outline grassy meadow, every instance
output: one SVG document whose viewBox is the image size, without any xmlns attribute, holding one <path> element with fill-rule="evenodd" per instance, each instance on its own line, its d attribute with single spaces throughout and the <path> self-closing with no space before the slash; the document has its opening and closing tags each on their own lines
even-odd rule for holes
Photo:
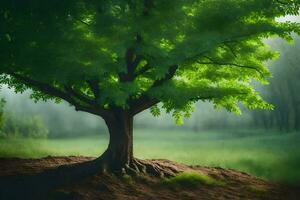
<svg viewBox="0 0 300 200">
<path fill-rule="evenodd" d="M 163 158 L 173 160 L 179 162 L 193 165 L 216 166 L 244 171 L 254 175 L 278 182 L 295 185 L 300 185 L 300 133 L 287 133 L 256 131 L 257 132 L 241 131 L 228 131 L 222 132 L 212 131 L 197 133 L 180 131 L 150 130 L 135 130 L 134 148 L 135 156 L 141 158 Z M 62 139 L 0 139 L 0 157 L 38 158 L 48 156 L 77 156 L 81 155 L 86 156 L 99 156 L 105 149 L 108 141 L 106 135 L 98 135 L 100 136 Z"/>
</svg>

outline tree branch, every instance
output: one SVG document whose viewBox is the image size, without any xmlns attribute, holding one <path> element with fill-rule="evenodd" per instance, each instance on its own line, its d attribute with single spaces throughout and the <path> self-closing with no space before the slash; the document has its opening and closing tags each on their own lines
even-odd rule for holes
<svg viewBox="0 0 300 200">
<path fill-rule="evenodd" d="M 86 81 L 91 89 L 95 97 L 96 102 L 99 100 L 100 96 L 100 89 L 98 83 L 98 81 L 96 80 L 89 80 L 87 81 Z"/>
<path fill-rule="evenodd" d="M 229 48 L 229 50 L 235 58 L 237 57 L 236 53 L 235 53 L 233 48 L 231 47 L 229 43 L 224 43 L 224 45 L 228 50 Z"/>
<path fill-rule="evenodd" d="M 135 72 L 135 75 L 134 76 L 136 77 L 143 74 L 152 68 L 151 67 L 148 62 L 144 67 L 142 67 L 139 71 Z"/>
<path fill-rule="evenodd" d="M 96 105 L 96 101 L 81 93 L 76 91 L 73 87 L 69 86 L 65 85 L 67 86 L 64 86 L 65 90 L 73 96 L 77 98 L 79 100 L 87 104 L 94 105 Z"/>
<path fill-rule="evenodd" d="M 142 97 L 136 101 L 135 100 L 135 105 L 134 109 L 131 110 L 132 114 L 135 115 L 157 104 L 161 101 L 160 100 L 153 98 L 152 99 L 146 96 L 144 96 Z M 190 101 L 206 100 L 210 100 L 216 98 L 221 98 L 226 96 L 239 95 L 245 95 L 248 93 L 242 92 L 236 92 L 234 93 L 219 95 L 199 96 L 191 98 Z"/>
<path fill-rule="evenodd" d="M 158 99 L 152 98 L 148 96 L 147 95 L 146 93 L 139 98 L 129 103 L 131 110 L 134 115 L 147 109 L 160 102 Z M 150 88 L 150 89 L 161 86 L 164 83 L 173 78 L 178 68 L 178 65 L 174 65 L 170 67 L 169 68 L 168 73 L 161 79 L 154 81 L 154 82 Z"/>
<path fill-rule="evenodd" d="M 270 32 L 267 30 L 263 30 L 265 31 L 253 31 L 249 33 L 245 34 L 241 34 L 230 37 L 229 37 L 218 43 L 218 45 L 216 45 L 216 47 L 223 44 L 223 45 L 227 45 L 231 43 L 238 42 L 244 39 L 251 38 L 251 37 L 256 35 L 265 33 L 266 32 Z M 211 50 L 205 50 L 195 55 L 185 59 L 183 62 L 184 63 L 188 62 L 190 61 L 195 62 L 202 56 L 206 53 L 207 53 Z"/>
<path fill-rule="evenodd" d="M 91 24 L 88 23 L 83 21 L 84 20 L 82 20 L 71 15 L 69 15 L 70 18 L 75 20 L 89 27 L 91 27 Z"/>
<path fill-rule="evenodd" d="M 242 92 L 237 92 L 233 93 L 220 95 L 216 95 L 202 96 L 198 96 L 190 99 L 190 101 L 206 100 L 210 100 L 216 98 L 221 98 L 226 96 L 241 95 L 245 95 L 248 93 Z"/>
<path fill-rule="evenodd" d="M 158 80 L 154 81 L 153 85 L 150 87 L 152 88 L 160 86 L 164 83 L 172 79 L 174 76 L 178 68 L 178 65 L 171 65 L 173 66 L 169 67 L 168 72 L 163 78 Z"/>
<path fill-rule="evenodd" d="M 263 72 L 262 72 L 258 69 L 257 68 L 252 66 L 242 65 L 235 63 L 229 63 L 216 61 L 207 56 L 203 56 L 209 60 L 211 61 L 209 62 L 202 62 L 198 61 L 197 63 L 201 64 L 210 65 L 215 65 L 228 66 L 232 66 L 241 68 L 245 68 L 249 69 L 254 70 L 259 73 L 261 77 L 265 77 L 264 76 Z"/>
<path fill-rule="evenodd" d="M 154 98 L 151 98 L 145 95 L 142 96 L 138 99 L 130 103 L 131 112 L 134 116 L 135 115 L 155 105 L 160 102 L 160 101 Z"/>
<path fill-rule="evenodd" d="M 123 72 L 119 73 L 119 77 L 121 82 L 128 82 L 132 81 L 137 77 L 135 71 L 138 65 L 142 60 L 142 56 L 138 55 L 136 55 L 135 50 L 134 48 L 131 48 L 127 49 L 125 57 L 126 65 L 127 72 Z"/>
<path fill-rule="evenodd" d="M 46 94 L 60 98 L 66 101 L 72 105 L 75 106 L 76 111 L 82 111 L 87 112 L 103 117 L 104 117 L 110 114 L 105 110 L 94 105 L 90 105 L 86 106 L 81 104 L 74 99 L 74 96 L 67 92 L 60 90 L 60 89 L 45 83 L 38 81 L 32 79 L 14 72 L 9 72 L 7 74 L 13 77 L 21 82 L 26 85 L 34 89 L 34 88 Z"/>
</svg>

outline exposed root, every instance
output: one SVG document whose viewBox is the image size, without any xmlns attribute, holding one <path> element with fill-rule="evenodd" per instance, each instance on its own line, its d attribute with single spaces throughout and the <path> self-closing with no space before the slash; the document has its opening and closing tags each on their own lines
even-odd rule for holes
<svg viewBox="0 0 300 200">
<path fill-rule="evenodd" d="M 148 175 L 158 177 L 171 177 L 176 175 L 180 170 L 173 166 L 163 164 L 162 162 L 158 162 L 150 160 L 132 159 L 130 163 L 123 166 L 119 166 L 118 168 L 113 168 L 111 163 L 109 159 L 105 159 L 104 157 L 98 157 L 100 158 L 90 161 L 66 166 L 62 166 L 57 169 L 56 173 L 64 174 L 65 178 L 67 176 L 71 177 L 75 176 L 86 177 L 95 174 L 99 174 L 111 173 L 119 175 L 126 174 L 135 176 L 142 175 Z"/>
<path fill-rule="evenodd" d="M 133 175 L 143 174 L 148 175 L 159 177 L 170 177 L 174 176 L 179 172 L 177 169 L 154 162 L 150 160 L 144 160 L 136 159 L 137 158 L 133 159 L 129 166 L 127 164 L 124 170 L 126 174 L 127 173 Z"/>
</svg>

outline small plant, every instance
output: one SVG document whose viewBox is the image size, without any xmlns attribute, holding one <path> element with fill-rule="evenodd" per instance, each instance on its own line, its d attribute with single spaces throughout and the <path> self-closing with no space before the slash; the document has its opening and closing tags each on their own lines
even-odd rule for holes
<svg viewBox="0 0 300 200">
<path fill-rule="evenodd" d="M 222 181 L 216 180 L 208 175 L 200 173 L 192 172 L 183 172 L 174 177 L 168 179 L 164 179 L 162 182 L 162 184 L 172 188 L 181 187 L 192 188 L 196 187 L 200 185 L 217 186 L 222 186 L 226 184 Z"/>
</svg>

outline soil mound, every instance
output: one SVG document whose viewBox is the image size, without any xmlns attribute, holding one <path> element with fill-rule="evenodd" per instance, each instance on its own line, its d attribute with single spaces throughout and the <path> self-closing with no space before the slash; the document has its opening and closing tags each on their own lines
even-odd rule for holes
<svg viewBox="0 0 300 200">
<path fill-rule="evenodd" d="M 60 180 L 64 178 L 64 174 L 59 172 L 59 166 L 75 164 L 89 161 L 93 159 L 89 157 L 48 157 L 39 159 L 0 158 L 0 200 L 21 199 L 25 199 L 82 200 L 178 200 L 224 200 L 247 199 L 296 200 L 300 199 L 300 190 L 293 188 L 280 185 L 237 171 L 228 169 L 196 166 L 188 166 L 166 160 L 147 160 L 162 167 L 173 168 L 180 172 L 177 176 L 170 178 L 157 177 L 141 175 L 130 176 L 125 174 L 116 175 L 108 173 L 101 173 L 74 181 L 64 180 L 62 184 Z M 47 171 L 51 171 L 50 175 Z"/>
</svg>

